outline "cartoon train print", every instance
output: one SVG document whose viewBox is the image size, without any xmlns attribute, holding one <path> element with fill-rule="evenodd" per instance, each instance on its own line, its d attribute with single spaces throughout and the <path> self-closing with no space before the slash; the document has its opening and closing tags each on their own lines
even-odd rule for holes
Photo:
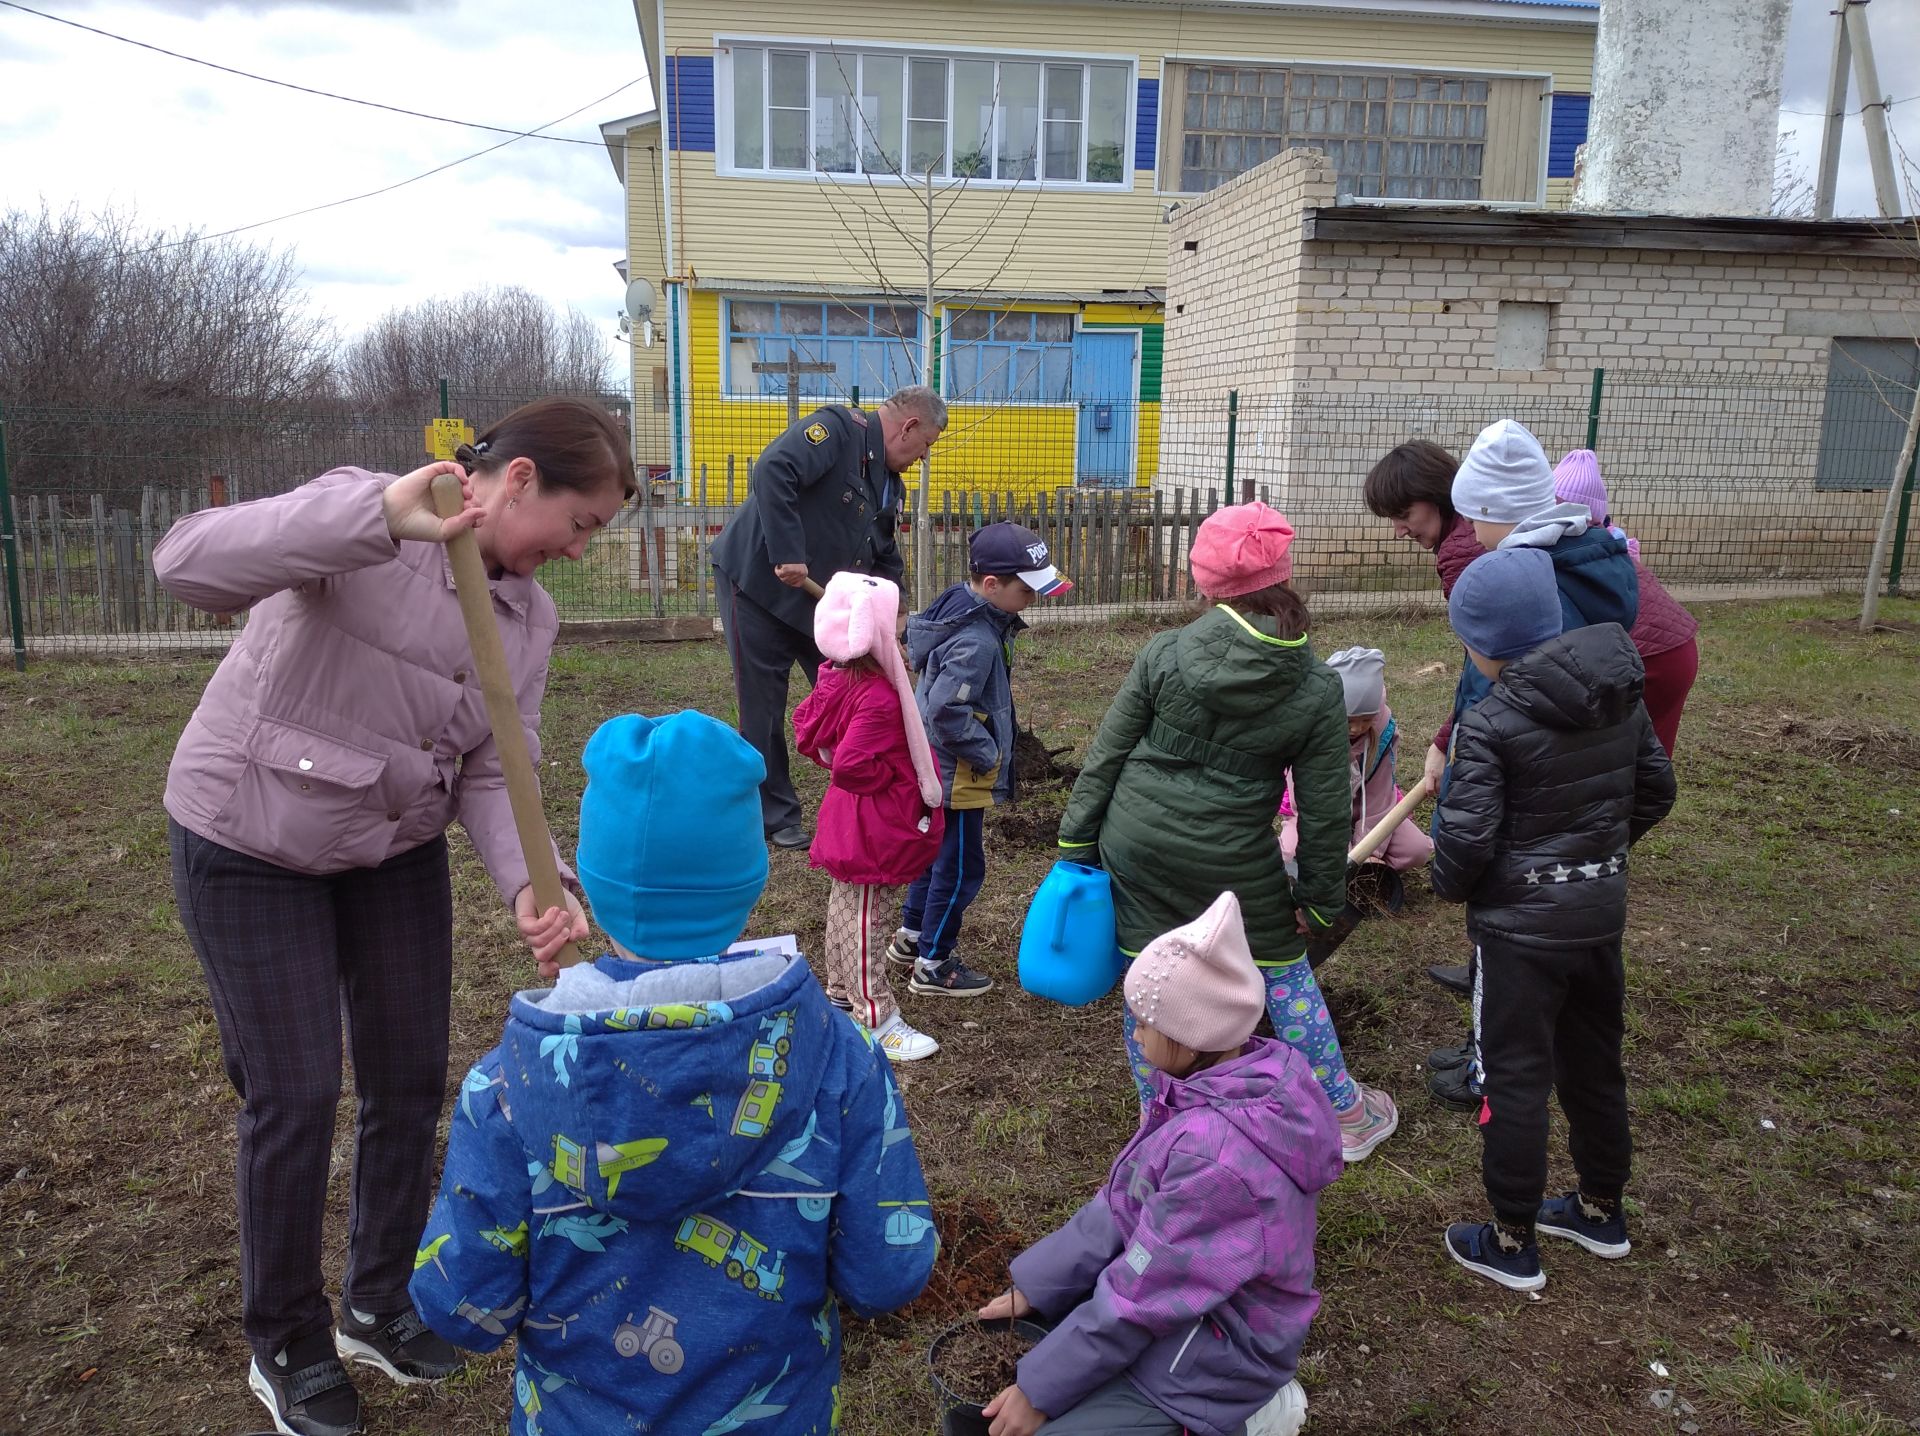
<svg viewBox="0 0 1920 1436">
<path fill-rule="evenodd" d="M 768 1300 L 780 1300 L 779 1291 L 785 1280 L 785 1251 L 771 1250 L 749 1234 L 707 1215 L 697 1213 L 683 1219 L 675 1238 L 675 1247 L 696 1254 L 707 1266 L 721 1268 L 728 1279 Z M 763 1259 L 773 1257 L 770 1265 Z"/>
<path fill-rule="evenodd" d="M 761 1078 L 784 1078 L 788 1070 L 787 1055 L 791 1048 L 791 1034 L 793 1026 L 793 1015 L 789 1010 L 761 1019 L 762 1040 L 750 1047 L 749 1060 L 749 1074 Z"/>
<path fill-rule="evenodd" d="M 757 1078 L 750 1082 L 743 1093 L 735 1113 L 731 1127 L 732 1135 L 756 1138 L 765 1136 L 771 1129 L 774 1111 L 782 1091 L 782 1083 Z"/>
<path fill-rule="evenodd" d="M 643 1007 L 614 1009 L 604 1020 L 604 1025 L 615 1030 L 628 1031 L 640 1029 L 696 1029 L 731 1021 L 733 1017 L 732 1008 L 725 1002 L 711 1001 L 698 1003 L 666 1003 Z"/>
<path fill-rule="evenodd" d="M 674 1339 L 679 1318 L 657 1307 L 649 1305 L 647 1319 L 639 1325 L 634 1324 L 631 1315 L 615 1329 L 612 1339 L 617 1354 L 625 1359 L 645 1355 L 654 1370 L 664 1375 L 672 1375 L 684 1367 L 684 1348 Z"/>
</svg>

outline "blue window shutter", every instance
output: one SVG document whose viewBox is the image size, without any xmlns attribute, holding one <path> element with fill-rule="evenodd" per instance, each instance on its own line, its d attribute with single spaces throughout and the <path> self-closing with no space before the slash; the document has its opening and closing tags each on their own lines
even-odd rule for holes
<svg viewBox="0 0 1920 1436">
<path fill-rule="evenodd" d="M 1587 139 L 1590 99 L 1589 94 L 1556 92 L 1552 97 L 1548 165 L 1548 175 L 1552 178 L 1569 178 L 1573 176 L 1575 151 Z"/>
<path fill-rule="evenodd" d="M 1152 170 L 1155 164 L 1157 129 L 1158 97 L 1160 81 L 1143 78 L 1138 81 L 1135 157 L 1134 166 L 1136 170 Z"/>
<path fill-rule="evenodd" d="M 715 150 L 714 73 L 713 59 L 708 56 L 679 56 L 670 60 L 666 100 L 669 116 L 672 147 L 677 150 L 711 152 Z"/>
</svg>

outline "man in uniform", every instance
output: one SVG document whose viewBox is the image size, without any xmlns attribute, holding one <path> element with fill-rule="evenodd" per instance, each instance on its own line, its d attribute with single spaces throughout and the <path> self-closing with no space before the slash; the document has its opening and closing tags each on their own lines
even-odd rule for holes
<svg viewBox="0 0 1920 1436">
<path fill-rule="evenodd" d="M 762 451 L 746 501 L 712 546 L 711 558 L 736 688 L 740 732 L 765 759 L 766 775 L 761 790 L 764 829 L 770 842 L 784 848 L 804 848 L 810 840 L 790 777 L 786 721 L 790 668 L 800 662 L 810 685 L 823 659 L 812 638 L 815 597 L 806 590 L 809 581 L 823 586 L 836 571 L 855 570 L 899 581 L 905 568 L 895 542 L 895 519 L 904 491 L 899 475 L 922 459 L 947 425 L 946 405 L 930 387 L 912 385 L 895 393 L 871 415 L 849 405 L 827 405 L 801 418 Z"/>
</svg>

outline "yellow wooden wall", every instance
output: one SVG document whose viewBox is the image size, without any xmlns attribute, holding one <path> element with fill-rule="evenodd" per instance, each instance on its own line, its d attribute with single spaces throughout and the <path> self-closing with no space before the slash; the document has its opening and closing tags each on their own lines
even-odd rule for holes
<svg viewBox="0 0 1920 1436">
<path fill-rule="evenodd" d="M 895 0 L 839 0 L 828 13 L 798 10 L 787 0 L 738 0 L 723 7 L 668 0 L 665 53 L 713 55 L 716 35 L 785 36 L 797 42 L 829 39 L 1086 54 L 1138 55 L 1143 78 L 1158 78 L 1163 57 L 1358 62 L 1549 73 L 1559 90 L 1590 91 L 1593 30 L 1273 11 L 1251 6 L 1212 9 L 1151 5 L 1038 5 L 992 0 L 965 5 L 900 4 Z M 781 280 L 817 286 L 886 283 L 911 291 L 922 262 L 912 246 L 884 220 L 868 223 L 865 214 L 878 205 L 911 236 L 923 231 L 924 210 L 901 186 L 818 178 L 720 177 L 712 152 L 671 152 L 675 243 L 679 267 L 713 279 Z M 1130 191 L 1107 193 L 1028 186 L 1014 190 L 976 188 L 942 201 L 946 223 L 964 233 L 990 223 L 993 233 L 944 282 L 950 289 L 984 285 L 1011 292 L 1157 287 L 1165 283 L 1163 207 L 1174 197 L 1156 193 L 1153 173 L 1136 171 Z"/>
</svg>

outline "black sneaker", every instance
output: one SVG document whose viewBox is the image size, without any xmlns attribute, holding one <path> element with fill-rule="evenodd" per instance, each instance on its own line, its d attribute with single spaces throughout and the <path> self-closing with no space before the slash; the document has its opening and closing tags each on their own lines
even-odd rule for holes
<svg viewBox="0 0 1920 1436">
<path fill-rule="evenodd" d="M 806 849 L 811 844 L 811 837 L 804 826 L 798 823 L 793 823 L 767 833 L 767 841 L 776 847 L 788 850 Z"/>
<path fill-rule="evenodd" d="M 341 1359 L 376 1367 L 400 1384 L 410 1385 L 441 1381 L 465 1365 L 466 1354 L 431 1330 L 411 1307 L 388 1317 L 371 1316 L 345 1306 L 335 1342 Z"/>
<path fill-rule="evenodd" d="M 988 976 L 970 968 L 955 954 L 951 954 L 936 966 L 930 966 L 923 961 L 916 961 L 908 986 L 910 991 L 917 994 L 962 998 L 982 996 L 994 987 L 994 981 Z"/>
<path fill-rule="evenodd" d="M 894 964 L 905 967 L 911 967 L 917 964 L 920 954 L 919 944 L 917 936 L 911 936 L 903 929 L 896 931 L 886 951 L 887 958 Z"/>
<path fill-rule="evenodd" d="M 1627 1256 L 1631 1249 L 1623 1209 L 1617 1209 L 1612 1216 L 1596 1220 L 1586 1216 L 1578 1191 L 1543 1201 L 1536 1220 L 1537 1232 L 1569 1239 L 1601 1258 L 1615 1259 Z"/>
<path fill-rule="evenodd" d="M 1427 1058 L 1427 1065 L 1434 1072 L 1449 1071 L 1465 1067 L 1472 1061 L 1472 1043 L 1470 1038 L 1455 1046 L 1442 1047 L 1431 1050 Z"/>
<path fill-rule="evenodd" d="M 249 1372 L 248 1386 L 270 1411 L 275 1431 L 286 1436 L 355 1436 L 362 1431 L 360 1397 L 334 1349 L 329 1332 L 322 1331 L 294 1340 L 269 1360 L 254 1356 Z"/>
<path fill-rule="evenodd" d="M 1478 1111 L 1483 1100 L 1483 1085 L 1473 1077 L 1471 1066 L 1464 1065 L 1455 1068 L 1430 1072 L 1427 1084 L 1429 1092 L 1433 1099 L 1447 1106 L 1464 1111 Z"/>
<path fill-rule="evenodd" d="M 1509 1250 L 1501 1244 L 1495 1224 L 1461 1222 L 1450 1225 L 1444 1233 L 1443 1242 L 1450 1256 L 1464 1268 L 1514 1291 L 1538 1291 L 1546 1285 L 1536 1241 Z"/>
</svg>

